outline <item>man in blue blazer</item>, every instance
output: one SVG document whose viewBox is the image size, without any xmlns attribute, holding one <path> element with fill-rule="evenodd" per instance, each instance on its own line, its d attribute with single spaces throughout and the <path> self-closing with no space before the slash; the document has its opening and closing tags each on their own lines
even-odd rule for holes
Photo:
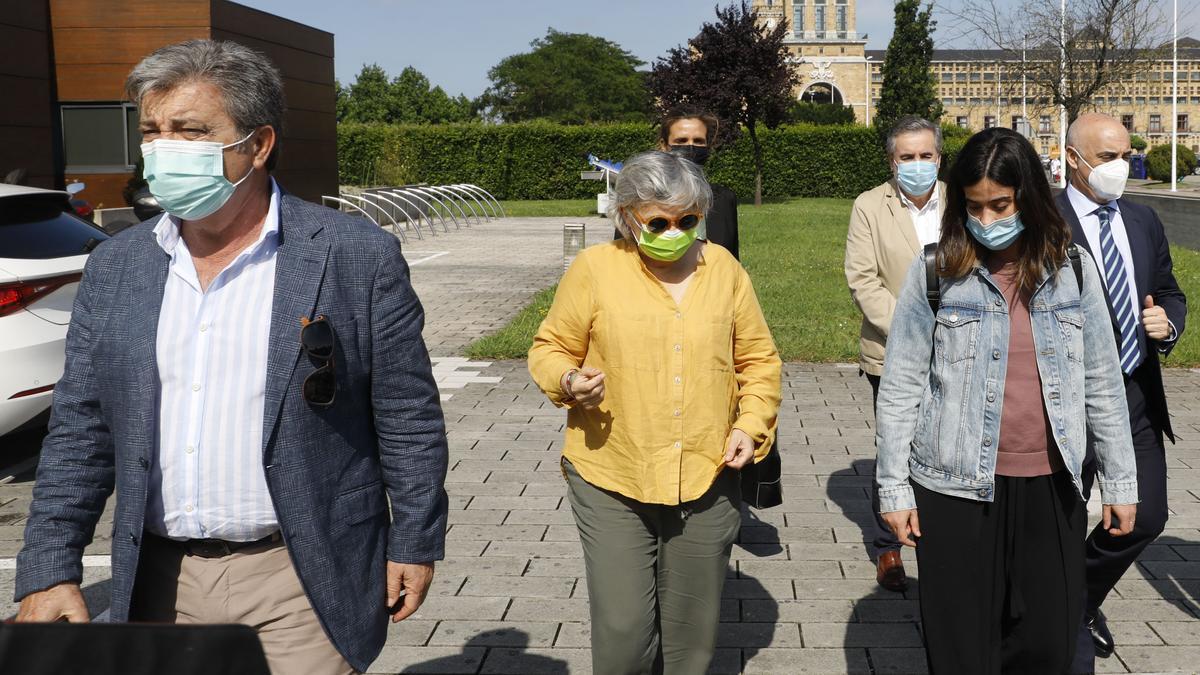
<svg viewBox="0 0 1200 675">
<path fill-rule="evenodd" d="M 65 373 L 56 387 L 51 428 L 44 444 L 15 581 L 21 621 L 88 620 L 80 590 L 81 555 L 114 488 L 117 501 L 112 533 L 111 617 L 116 620 L 249 624 L 257 628 L 273 673 L 336 673 L 365 671 L 384 645 L 388 617 L 401 621 L 419 608 L 444 550 L 447 453 L 443 415 L 422 335 L 423 316 L 396 239 L 358 219 L 288 196 L 271 179 L 284 107 L 280 74 L 262 54 L 232 42 L 196 40 L 162 48 L 136 66 L 127 80 L 128 96 L 138 105 L 148 185 L 167 215 L 126 230 L 92 252 L 79 287 L 66 346 Z"/>
<path fill-rule="evenodd" d="M 1121 198 L 1129 172 L 1128 159 L 1132 152 L 1128 131 L 1116 120 L 1105 115 L 1090 113 L 1079 117 L 1067 131 L 1068 161 L 1071 171 L 1069 186 L 1056 198 L 1060 211 L 1072 228 L 1074 243 L 1087 249 L 1098 262 L 1109 303 L 1115 340 L 1121 357 L 1138 471 L 1139 503 L 1133 533 L 1115 538 L 1099 525 L 1086 541 L 1087 584 L 1085 614 L 1072 673 L 1094 672 L 1094 655 L 1110 657 L 1115 645 L 1100 606 L 1110 591 L 1147 546 L 1164 530 L 1168 514 L 1164 436 L 1174 442 L 1159 360 L 1169 354 L 1186 327 L 1186 299 L 1173 275 L 1170 251 L 1162 223 L 1152 209 Z M 1096 474 L 1095 458 L 1089 453 L 1084 465 L 1084 486 L 1089 491 Z"/>
</svg>

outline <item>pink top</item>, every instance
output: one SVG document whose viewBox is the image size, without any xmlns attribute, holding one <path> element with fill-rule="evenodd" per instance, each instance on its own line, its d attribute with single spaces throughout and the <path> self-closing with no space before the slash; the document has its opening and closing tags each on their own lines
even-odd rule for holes
<svg viewBox="0 0 1200 675">
<path fill-rule="evenodd" d="M 1051 428 L 1045 409 L 1028 304 L 1030 293 L 1018 293 L 1015 262 L 1001 266 L 989 262 L 989 270 L 1008 303 L 1010 319 L 1009 345 L 996 469 L 996 475 L 1023 477 L 1048 475 L 1065 467 L 1052 440 Z"/>
</svg>

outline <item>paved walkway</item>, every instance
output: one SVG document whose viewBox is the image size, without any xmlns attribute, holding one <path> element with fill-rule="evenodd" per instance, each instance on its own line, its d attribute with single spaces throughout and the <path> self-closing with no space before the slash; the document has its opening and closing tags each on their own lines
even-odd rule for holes
<svg viewBox="0 0 1200 675">
<path fill-rule="evenodd" d="M 578 541 L 557 465 L 565 414 L 551 407 L 530 381 L 523 362 L 485 363 L 438 357 L 434 367 L 442 391 L 451 451 L 448 559 L 440 564 L 431 598 L 413 618 L 391 628 L 391 639 L 370 672 L 507 673 L 590 673 L 586 591 Z M 917 583 L 903 596 L 878 589 L 864 543 L 870 522 L 868 493 L 874 453 L 869 385 L 849 366 L 788 364 L 781 422 L 786 504 L 776 509 L 746 513 L 727 579 L 718 652 L 712 673 L 924 673 L 917 622 Z M 1100 672 L 1200 672 L 1200 372 L 1168 371 L 1167 384 L 1181 443 L 1168 448 L 1172 515 L 1166 532 L 1121 582 L 1105 608 L 1120 645 L 1115 656 L 1099 662 Z M 413 281 L 428 309 L 427 335 L 435 355 L 448 356 L 480 330 L 470 320 L 476 311 L 498 325 L 518 310 L 532 292 L 557 278 L 561 247 L 560 220 L 513 220 L 479 226 L 473 246 L 455 233 L 431 245 L 406 247 L 411 262 L 445 249 L 451 253 L 413 266 Z M 0 601 L 11 597 L 13 557 L 18 549 L 31 483 L 0 485 Z M 107 606 L 108 516 L 86 558 L 85 585 L 94 612 Z M 908 572 L 916 577 L 915 560 L 905 551 Z M 16 608 L 0 602 L 0 616 L 9 616 Z"/>
</svg>

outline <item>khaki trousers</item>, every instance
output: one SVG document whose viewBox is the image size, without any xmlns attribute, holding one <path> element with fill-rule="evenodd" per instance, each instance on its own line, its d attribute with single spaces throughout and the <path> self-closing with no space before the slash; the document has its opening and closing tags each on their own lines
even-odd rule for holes
<svg viewBox="0 0 1200 675">
<path fill-rule="evenodd" d="M 237 623 L 251 626 L 258 632 L 272 675 L 347 675 L 355 672 L 335 648 L 321 626 L 296 574 L 284 544 L 279 542 L 243 549 L 224 557 L 208 558 L 186 555 L 181 547 L 161 538 L 145 534 L 131 605 L 131 620 L 185 624 Z"/>
<path fill-rule="evenodd" d="M 568 495 L 578 527 L 584 555 L 590 611 L 593 672 L 597 675 L 703 675 L 708 669 L 715 647 L 719 623 L 720 601 L 732 545 L 740 528 L 740 485 L 737 471 L 724 470 L 701 499 L 675 506 L 645 504 L 593 486 L 581 478 L 569 461 L 562 461 L 568 484 Z"/>
</svg>

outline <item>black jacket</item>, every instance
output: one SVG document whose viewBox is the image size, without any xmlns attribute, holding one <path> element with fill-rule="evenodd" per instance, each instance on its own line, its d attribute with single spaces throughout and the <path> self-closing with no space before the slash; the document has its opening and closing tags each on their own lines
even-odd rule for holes
<svg viewBox="0 0 1200 675">
<path fill-rule="evenodd" d="M 1173 264 L 1163 226 L 1154 209 L 1120 198 L 1118 204 L 1129 241 L 1139 308 L 1147 295 L 1153 296 L 1155 304 L 1162 307 L 1177 333 L 1176 341 L 1169 343 L 1158 343 L 1147 337 L 1139 322 L 1138 343 L 1145 360 L 1127 382 L 1136 381 L 1143 383 L 1147 406 L 1147 415 L 1153 428 L 1175 442 L 1175 438 L 1170 422 L 1162 379 L 1159 355 L 1167 356 L 1184 332 L 1187 312 L 1186 299 L 1173 274 Z M 1064 189 L 1056 198 L 1057 205 L 1066 222 L 1071 226 L 1074 243 L 1088 250 L 1096 260 L 1102 260 L 1098 252 L 1092 251 L 1067 193 Z M 1113 314 L 1114 333 L 1119 345 L 1119 328 Z"/>
<path fill-rule="evenodd" d="M 713 194 L 713 201 L 712 206 L 706 217 L 707 241 L 718 244 L 727 249 L 736 259 L 740 259 L 739 252 L 737 209 L 737 197 L 732 190 L 722 185 L 710 183 Z M 614 239 L 618 240 L 623 237 L 617 230 L 614 234 Z"/>
</svg>

